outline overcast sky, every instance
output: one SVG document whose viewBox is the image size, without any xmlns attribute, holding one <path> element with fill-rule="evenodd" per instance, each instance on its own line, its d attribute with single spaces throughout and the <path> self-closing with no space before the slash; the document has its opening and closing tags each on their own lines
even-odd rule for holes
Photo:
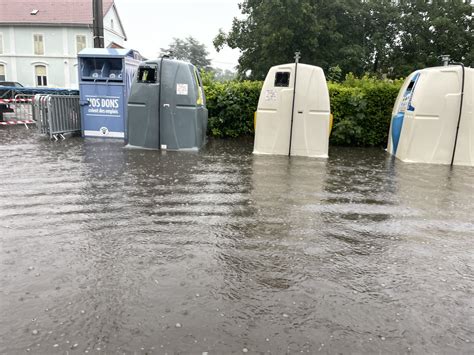
<svg viewBox="0 0 474 355">
<path fill-rule="evenodd" d="M 236 66 L 239 55 L 239 51 L 227 47 L 218 53 L 214 49 L 212 42 L 221 27 L 226 33 L 231 27 L 233 18 L 241 15 L 238 8 L 239 0 L 114 0 L 127 35 L 127 47 L 137 50 L 148 58 L 157 58 L 160 48 L 167 48 L 174 38 L 184 38 L 192 36 L 205 45 L 210 53 L 209 58 L 213 61 L 212 65 L 224 69 L 232 69 Z"/>
</svg>

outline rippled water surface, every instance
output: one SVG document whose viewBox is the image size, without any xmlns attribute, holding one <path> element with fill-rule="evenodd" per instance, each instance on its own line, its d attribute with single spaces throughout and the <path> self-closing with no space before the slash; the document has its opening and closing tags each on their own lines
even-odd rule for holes
<svg viewBox="0 0 474 355">
<path fill-rule="evenodd" d="M 200 153 L 127 150 L 118 143 L 71 138 L 54 144 L 22 128 L 0 129 L 0 243 L 0 354 L 63 354 L 67 353 L 114 354 L 218 354 L 373 353 L 421 353 L 474 354 L 473 266 L 474 210 L 474 168 L 407 164 L 391 160 L 383 150 L 332 148 L 328 160 L 299 158 L 252 156 L 252 141 L 211 141 Z"/>
</svg>

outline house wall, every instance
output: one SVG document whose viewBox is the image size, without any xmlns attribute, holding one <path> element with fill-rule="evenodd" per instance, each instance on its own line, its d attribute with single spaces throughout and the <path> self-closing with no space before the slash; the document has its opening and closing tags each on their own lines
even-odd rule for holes
<svg viewBox="0 0 474 355">
<path fill-rule="evenodd" d="M 78 83 L 77 74 L 77 64 L 76 35 L 84 35 L 86 38 L 86 46 L 92 46 L 92 30 L 86 27 L 9 26 L 0 26 L 0 34 L 2 34 L 4 43 L 3 54 L 0 54 L 0 64 L 4 64 L 6 69 L 6 80 L 11 81 L 17 81 L 26 86 L 36 86 L 35 72 L 34 69 L 35 65 L 40 64 L 45 65 L 47 69 L 47 73 L 48 87 L 67 88 L 77 88 Z M 44 43 L 44 55 L 38 55 L 34 54 L 34 34 L 42 34 Z"/>
<path fill-rule="evenodd" d="M 26 25 L 18 25 L 12 26 L 0 25 L 0 34 L 3 38 L 3 52 L 0 56 L 0 61 L 5 67 L 7 81 L 16 81 L 25 86 L 36 87 L 35 65 L 41 64 L 46 66 L 48 87 L 65 88 L 78 88 L 77 48 L 76 43 L 76 35 L 86 35 L 86 47 L 93 47 L 93 40 L 92 27 L 56 26 Z M 106 47 L 112 41 L 124 46 L 125 36 L 122 30 L 119 19 L 113 6 L 104 17 L 104 41 Z M 35 55 L 33 34 L 42 34 L 44 43 L 44 55 Z M 110 28 L 112 20 L 114 29 Z"/>
<path fill-rule="evenodd" d="M 113 6 L 107 13 L 104 17 L 103 24 L 104 22 L 104 42 L 106 47 L 112 42 L 114 42 L 124 47 L 125 47 L 125 35 L 123 32 L 117 12 Z"/>
</svg>

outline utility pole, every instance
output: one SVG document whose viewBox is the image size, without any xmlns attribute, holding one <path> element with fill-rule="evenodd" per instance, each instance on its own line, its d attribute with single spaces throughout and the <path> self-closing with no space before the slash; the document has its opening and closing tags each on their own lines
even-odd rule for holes
<svg viewBox="0 0 474 355">
<path fill-rule="evenodd" d="M 290 130 L 289 145 L 288 156 L 291 156 L 292 141 L 293 123 L 294 117 L 295 101 L 296 93 L 297 73 L 297 69 L 299 61 L 301 57 L 301 52 L 297 51 L 294 56 L 295 60 L 295 72 L 294 76 L 293 95 L 292 105 L 291 116 L 291 121 Z"/>
<path fill-rule="evenodd" d="M 93 12 L 93 36 L 94 48 L 104 48 L 104 37 L 103 14 L 103 4 L 102 0 L 92 0 Z"/>
</svg>

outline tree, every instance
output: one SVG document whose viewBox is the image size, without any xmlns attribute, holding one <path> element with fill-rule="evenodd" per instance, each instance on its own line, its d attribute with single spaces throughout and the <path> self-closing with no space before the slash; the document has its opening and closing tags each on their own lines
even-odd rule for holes
<svg viewBox="0 0 474 355">
<path fill-rule="evenodd" d="M 183 40 L 178 38 L 174 38 L 172 43 L 169 46 L 169 48 L 161 48 L 161 54 L 168 54 L 176 59 L 188 61 L 197 67 L 202 69 L 209 70 L 211 62 L 207 57 L 210 53 L 206 50 L 206 46 L 190 36 Z"/>
<path fill-rule="evenodd" d="M 474 56 L 472 48 L 472 7 L 462 0 L 434 0 L 430 2 L 418 0 L 406 1 L 376 0 L 244 0 L 239 7 L 245 18 L 241 19 L 234 18 L 231 30 L 227 34 L 221 30 L 213 41 L 217 51 L 226 45 L 241 50 L 238 69 L 240 76 L 250 70 L 252 79 L 262 79 L 272 65 L 291 62 L 295 51 L 302 52 L 302 62 L 320 66 L 325 70 L 339 66 L 344 77 L 349 71 L 359 75 L 365 73 L 406 75 L 415 69 L 439 64 L 439 55 L 450 54 L 453 59 L 471 64 Z"/>
<path fill-rule="evenodd" d="M 364 46 L 366 54 L 366 64 L 365 71 L 373 73 L 384 73 L 391 72 L 393 51 L 393 47 L 397 40 L 400 24 L 400 15 L 401 11 L 399 6 L 392 0 L 367 0 L 362 5 L 362 16 L 364 23 Z"/>
<path fill-rule="evenodd" d="M 221 82 L 232 80 L 236 78 L 236 74 L 235 72 L 228 69 L 214 68 L 212 68 L 211 71 L 212 71 L 214 80 Z"/>
<path fill-rule="evenodd" d="M 444 54 L 450 55 L 451 59 L 457 62 L 462 62 L 468 65 L 472 65 L 474 58 L 472 44 L 473 40 L 472 17 L 472 9 L 471 5 L 460 0 L 452 0 L 450 1 L 435 1 L 428 3 L 415 1 L 407 2 L 400 6 L 401 14 L 398 43 L 395 47 L 392 59 L 396 74 L 404 76 L 417 69 L 440 64 L 440 56 Z"/>
<path fill-rule="evenodd" d="M 302 52 L 302 62 L 318 65 L 326 69 L 330 67 L 339 65 L 344 72 L 353 71 L 359 73 L 363 72 L 365 57 L 363 31 L 363 23 L 361 19 L 361 12 L 362 3 L 358 0 L 246 0 L 240 5 L 240 9 L 246 18 L 242 20 L 234 19 L 231 31 L 227 33 L 220 31 L 213 43 L 218 51 L 225 44 L 232 48 L 239 48 L 242 52 L 239 62 L 238 70 L 241 75 L 248 70 L 252 71 L 251 77 L 259 79 L 264 77 L 270 66 L 278 63 L 293 62 L 294 51 Z"/>
</svg>

